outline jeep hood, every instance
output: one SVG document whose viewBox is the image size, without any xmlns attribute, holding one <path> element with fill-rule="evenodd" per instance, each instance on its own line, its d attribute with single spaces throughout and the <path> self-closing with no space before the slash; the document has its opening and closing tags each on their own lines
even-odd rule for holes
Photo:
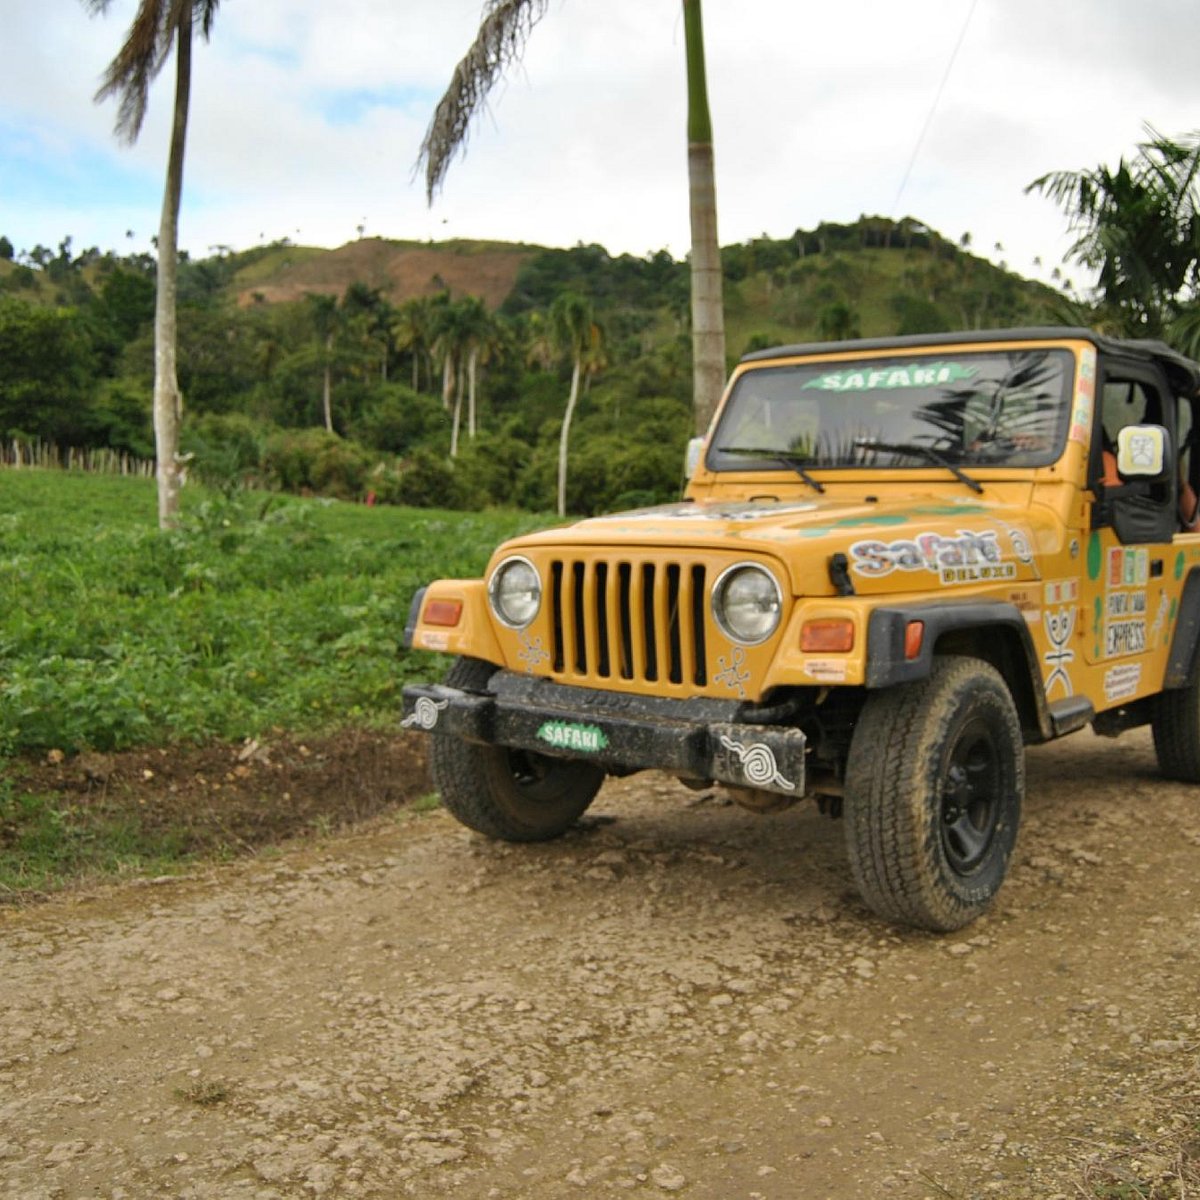
<svg viewBox="0 0 1200 1200">
<path fill-rule="evenodd" d="M 537 548 L 569 550 L 610 548 L 667 549 L 768 555 L 790 572 L 793 595 L 831 593 L 827 565 L 832 554 L 846 554 L 850 580 L 861 593 L 916 591 L 952 585 L 1037 578 L 1031 549 L 1040 542 L 1029 505 L 998 505 L 983 498 L 924 495 L 886 498 L 873 502 L 823 495 L 788 501 L 683 502 L 584 520 L 572 525 L 522 537 L 505 545 L 502 552 Z M 1047 519 L 1043 534 L 1053 528 Z"/>
</svg>

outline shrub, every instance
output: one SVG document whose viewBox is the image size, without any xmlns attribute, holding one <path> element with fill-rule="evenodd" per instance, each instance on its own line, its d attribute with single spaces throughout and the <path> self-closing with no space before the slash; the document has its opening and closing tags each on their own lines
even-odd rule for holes
<svg viewBox="0 0 1200 1200">
<path fill-rule="evenodd" d="M 520 479 L 530 463 L 532 455 L 529 445 L 517 438 L 503 434 L 484 435 L 466 444 L 455 465 L 455 473 L 470 507 L 479 508 L 494 506 L 516 507 Z"/>
<path fill-rule="evenodd" d="M 355 438 L 365 446 L 393 454 L 404 454 L 419 443 L 442 434 L 448 437 L 450 418 L 438 398 L 418 393 L 403 385 L 391 384 L 375 388 L 372 397 L 366 401 L 363 412 L 352 427 Z"/>
<path fill-rule="evenodd" d="M 155 458 L 155 449 L 151 415 L 151 393 L 137 382 L 127 379 L 113 379 L 101 384 L 94 404 L 87 413 L 88 439 L 90 444 L 103 446 L 147 460 Z"/>
<path fill-rule="evenodd" d="M 423 449 L 417 451 L 405 464 L 396 487 L 394 499 L 396 503 L 421 508 L 433 507 L 459 509 L 470 507 L 463 486 L 450 461 L 428 450 Z"/>
<path fill-rule="evenodd" d="M 264 446 L 268 436 L 268 428 L 242 414 L 204 414 L 185 423 L 181 436 L 181 450 L 192 455 L 192 471 L 204 482 L 226 493 L 257 481 L 262 471 Z"/>
<path fill-rule="evenodd" d="M 297 431 L 282 431 L 267 438 L 263 456 L 263 466 L 274 483 L 285 490 L 314 492 L 342 499 L 361 499 L 365 494 L 368 473 L 376 461 L 362 448 L 322 429 L 306 429 Z"/>
<path fill-rule="evenodd" d="M 895 293 L 888 298 L 888 303 L 898 321 L 897 334 L 904 335 L 945 331 L 952 327 L 946 315 L 938 305 L 928 299 L 906 293 Z"/>
<path fill-rule="evenodd" d="M 779 344 L 779 336 L 760 331 L 751 334 L 747 340 L 742 353 L 747 354 L 774 347 Z"/>
</svg>

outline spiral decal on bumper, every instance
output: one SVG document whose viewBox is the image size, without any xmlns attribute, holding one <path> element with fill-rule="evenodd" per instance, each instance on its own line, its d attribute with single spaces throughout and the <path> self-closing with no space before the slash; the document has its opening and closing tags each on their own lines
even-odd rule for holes
<svg viewBox="0 0 1200 1200">
<path fill-rule="evenodd" d="M 731 752 L 737 758 L 748 784 L 758 787 L 772 786 L 788 791 L 796 791 L 796 784 L 785 778 L 779 771 L 777 761 L 773 752 L 768 746 L 758 743 L 747 746 L 721 734 L 720 741 L 723 747 Z"/>
<path fill-rule="evenodd" d="M 427 697 L 421 696 L 415 702 L 414 711 L 400 722 L 402 728 L 418 727 L 427 731 L 432 730 L 437 724 L 441 712 L 448 707 L 449 700 L 444 700 L 436 702 Z"/>
</svg>

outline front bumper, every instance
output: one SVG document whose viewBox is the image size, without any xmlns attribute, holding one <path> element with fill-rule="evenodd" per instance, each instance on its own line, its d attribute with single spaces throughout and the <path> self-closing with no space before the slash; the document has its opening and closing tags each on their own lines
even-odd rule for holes
<svg viewBox="0 0 1200 1200">
<path fill-rule="evenodd" d="M 556 684 L 500 671 L 491 679 L 487 693 L 468 692 L 438 684 L 405 686 L 401 727 L 589 762 L 619 774 L 650 767 L 696 780 L 709 780 L 796 797 L 805 794 L 805 736 L 799 729 L 739 719 L 743 704 L 700 699 L 684 701 L 611 693 Z"/>
</svg>

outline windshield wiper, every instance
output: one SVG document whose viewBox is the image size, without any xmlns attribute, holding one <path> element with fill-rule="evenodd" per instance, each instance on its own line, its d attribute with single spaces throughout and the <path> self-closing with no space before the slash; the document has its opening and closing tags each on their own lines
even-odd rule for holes
<svg viewBox="0 0 1200 1200">
<path fill-rule="evenodd" d="M 720 453 L 747 457 L 767 459 L 782 463 L 794 470 L 801 479 L 819 494 L 825 494 L 826 486 L 811 475 L 802 464 L 807 456 L 792 453 L 785 450 L 726 446 L 717 448 Z"/>
<path fill-rule="evenodd" d="M 946 469 L 978 495 L 984 492 L 983 486 L 958 466 L 930 447 L 919 443 L 895 443 L 880 441 L 869 438 L 855 438 L 854 442 L 855 448 L 877 450 L 888 452 L 917 454 Z"/>
</svg>

